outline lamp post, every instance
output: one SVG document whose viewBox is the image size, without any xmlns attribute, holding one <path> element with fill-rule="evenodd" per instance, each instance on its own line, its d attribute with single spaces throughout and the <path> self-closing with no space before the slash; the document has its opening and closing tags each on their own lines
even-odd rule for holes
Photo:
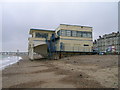
<svg viewBox="0 0 120 90">
<path fill-rule="evenodd" d="M 17 50 L 17 60 L 19 60 L 19 50 Z M 19 61 L 17 63 L 19 66 Z"/>
<path fill-rule="evenodd" d="M 17 56 L 19 56 L 19 50 L 17 50 Z"/>
</svg>

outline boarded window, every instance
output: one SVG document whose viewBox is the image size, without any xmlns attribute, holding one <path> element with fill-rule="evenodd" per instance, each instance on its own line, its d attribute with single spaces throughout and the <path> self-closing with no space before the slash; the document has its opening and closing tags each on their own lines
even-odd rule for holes
<svg viewBox="0 0 120 90">
<path fill-rule="evenodd" d="M 48 34 L 46 33 L 39 33 L 37 31 L 35 37 L 38 38 L 47 38 L 48 36 Z"/>
</svg>

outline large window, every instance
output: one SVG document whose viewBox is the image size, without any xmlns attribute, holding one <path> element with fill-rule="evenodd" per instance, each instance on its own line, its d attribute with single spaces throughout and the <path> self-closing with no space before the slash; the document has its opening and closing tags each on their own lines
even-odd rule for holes
<svg viewBox="0 0 120 90">
<path fill-rule="evenodd" d="M 78 31 L 77 32 L 77 37 L 82 37 L 82 32 Z"/>
<path fill-rule="evenodd" d="M 83 37 L 87 37 L 87 32 L 83 32 L 82 35 Z"/>
<path fill-rule="evenodd" d="M 37 31 L 35 37 L 38 38 L 44 38 L 48 37 L 48 34 L 46 33 L 39 33 Z"/>
<path fill-rule="evenodd" d="M 66 36 L 71 36 L 71 31 L 70 30 L 66 30 Z"/>
<path fill-rule="evenodd" d="M 90 32 L 84 32 L 78 31 L 77 36 L 80 37 L 91 38 L 92 37 L 92 33 Z"/>
<path fill-rule="evenodd" d="M 88 32 L 87 35 L 90 39 L 92 37 L 92 33 L 90 32 Z"/>
<path fill-rule="evenodd" d="M 72 31 L 72 36 L 75 37 L 77 36 L 77 31 Z"/>
<path fill-rule="evenodd" d="M 81 31 L 77 31 L 67 30 L 60 30 L 60 33 L 58 30 L 57 34 L 61 36 L 66 36 L 79 37 L 91 38 L 92 36 L 92 32 L 87 32 L 83 31 L 85 32 Z"/>
</svg>

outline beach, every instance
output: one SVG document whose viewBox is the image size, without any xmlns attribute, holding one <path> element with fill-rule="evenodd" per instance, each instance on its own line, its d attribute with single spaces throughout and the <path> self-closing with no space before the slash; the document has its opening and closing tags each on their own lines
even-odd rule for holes
<svg viewBox="0 0 120 90">
<path fill-rule="evenodd" d="M 58 60 L 54 60 L 40 59 L 32 61 L 29 60 L 28 56 L 23 56 L 19 63 L 14 64 L 6 68 L 2 71 L 2 88 L 118 88 L 118 55 L 79 55 L 77 56 L 64 57 L 64 58 Z"/>
<path fill-rule="evenodd" d="M 21 59 L 23 59 L 19 56 L 9 55 L 3 55 L 2 57 L 4 58 L 0 58 L 0 64 L 1 62 L 0 69 L 1 70 L 9 66 L 10 65 L 11 65 L 17 62 Z M 1 56 L 1 55 L 0 54 L 0 56 Z"/>
</svg>

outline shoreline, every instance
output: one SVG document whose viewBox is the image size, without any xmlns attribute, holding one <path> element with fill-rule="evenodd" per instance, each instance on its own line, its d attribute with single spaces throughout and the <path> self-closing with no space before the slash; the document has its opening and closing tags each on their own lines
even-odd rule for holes
<svg viewBox="0 0 120 90">
<path fill-rule="evenodd" d="M 21 57 L 24 59 L 20 60 L 19 64 L 16 63 L 4 69 L 2 74 L 3 82 L 2 81 L 3 88 L 117 88 L 118 84 L 117 74 L 118 76 L 117 67 L 117 56 L 113 55 L 102 56 L 96 55 L 87 56 L 81 55 L 82 56 L 77 56 L 69 57 L 58 60 L 40 60 L 30 61 L 27 56 Z M 105 63 L 108 62 L 107 64 Z"/>
<path fill-rule="evenodd" d="M 20 61 L 22 58 L 21 56 L 8 56 L 2 59 L 4 60 L 1 61 L 1 65 L 0 70 L 3 70 L 8 67 Z"/>
</svg>

